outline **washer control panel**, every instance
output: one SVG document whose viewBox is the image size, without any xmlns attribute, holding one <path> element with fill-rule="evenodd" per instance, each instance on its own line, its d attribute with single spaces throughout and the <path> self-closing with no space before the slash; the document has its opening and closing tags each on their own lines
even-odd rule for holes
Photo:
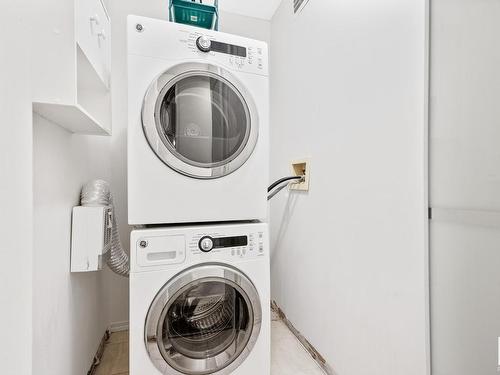
<svg viewBox="0 0 500 375">
<path fill-rule="evenodd" d="M 268 226 L 264 223 L 243 223 L 245 224 L 209 225 L 202 225 L 194 227 L 143 228 L 132 231 L 131 236 L 131 265 L 131 272 L 143 272 L 158 269 L 174 268 L 183 267 L 187 264 L 194 264 L 206 262 L 217 262 L 228 263 L 240 261 L 250 261 L 269 257 L 268 234 Z"/>
<path fill-rule="evenodd" d="M 188 246 L 189 251 L 193 254 L 213 253 L 229 255 L 231 257 L 238 257 L 240 258 L 263 255 L 265 251 L 265 238 L 263 230 L 257 232 L 240 235 L 240 234 L 229 236 L 216 233 L 201 233 L 195 236 L 189 241 Z"/>
</svg>

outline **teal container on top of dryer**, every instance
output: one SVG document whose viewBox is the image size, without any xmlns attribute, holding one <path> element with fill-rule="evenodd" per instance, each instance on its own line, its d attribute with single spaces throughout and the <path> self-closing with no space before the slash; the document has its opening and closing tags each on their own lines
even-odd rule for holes
<svg viewBox="0 0 500 375">
<path fill-rule="evenodd" d="M 207 29 L 218 30 L 218 0 L 170 0 L 169 7 L 169 13 L 170 21 L 178 23 L 191 25 Z"/>
</svg>

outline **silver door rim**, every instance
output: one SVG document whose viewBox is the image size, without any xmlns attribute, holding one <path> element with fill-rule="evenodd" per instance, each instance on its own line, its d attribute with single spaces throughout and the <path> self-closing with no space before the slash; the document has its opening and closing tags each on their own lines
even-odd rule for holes
<svg viewBox="0 0 500 375">
<path fill-rule="evenodd" d="M 181 272 L 164 285 L 154 299 L 149 309 L 145 324 L 145 343 L 146 349 L 154 365 L 162 374 L 177 375 L 185 375 L 189 373 L 179 371 L 163 357 L 162 352 L 159 345 L 163 343 L 163 339 L 158 340 L 158 327 L 161 322 L 161 318 L 165 308 L 171 304 L 180 291 L 194 282 L 203 279 L 217 279 L 227 283 L 237 289 L 247 301 L 249 309 L 253 315 L 253 320 L 249 337 L 246 345 L 226 366 L 215 370 L 207 367 L 205 374 L 226 375 L 232 373 L 248 356 L 252 350 L 259 336 L 262 322 L 262 310 L 259 295 L 253 283 L 241 272 L 227 265 L 210 263 L 195 266 Z M 197 370 L 193 373 L 200 374 L 205 372 L 199 370 L 204 362 L 212 361 L 216 356 L 205 360 L 189 359 Z M 221 358 L 227 355 L 226 351 L 222 351 Z"/>
<path fill-rule="evenodd" d="M 162 162 L 174 170 L 187 176 L 199 179 L 212 179 L 225 176 L 239 169 L 251 156 L 258 140 L 259 126 L 258 112 L 250 94 L 243 84 L 224 68 L 212 64 L 191 62 L 176 65 L 158 76 L 149 87 L 144 98 L 142 110 L 142 122 L 143 130 L 149 145 Z M 176 152 L 169 144 L 158 127 L 157 114 L 158 101 L 163 99 L 163 95 L 181 79 L 198 74 L 207 75 L 219 79 L 232 88 L 242 101 L 247 112 L 249 129 L 244 141 L 234 156 L 214 165 L 202 166 L 196 163 L 188 162 L 186 158 Z"/>
</svg>

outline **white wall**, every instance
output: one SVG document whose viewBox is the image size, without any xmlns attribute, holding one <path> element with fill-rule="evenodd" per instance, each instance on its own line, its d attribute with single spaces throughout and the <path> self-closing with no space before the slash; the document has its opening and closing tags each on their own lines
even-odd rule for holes
<svg viewBox="0 0 500 375">
<path fill-rule="evenodd" d="M 28 75 L 29 51 L 28 45 L 29 13 L 29 2 L 22 0 L 8 0 L 3 2 L 0 17 L 0 128 L 1 134 L 0 139 L 0 235 L 1 239 L 0 252 L 2 267 L 0 274 L 0 353 L 1 373 L 7 375 L 31 375 L 31 359 L 32 353 L 31 338 L 32 326 L 31 322 L 32 240 L 32 161 L 31 106 Z"/>
<path fill-rule="evenodd" d="M 311 0 L 301 15 L 293 16 L 290 1 L 284 1 L 272 20 L 271 61 L 271 175 L 274 179 L 288 174 L 291 159 L 311 157 L 311 190 L 307 193 L 282 193 L 271 203 L 272 245 L 272 294 L 292 322 L 325 357 L 339 375 L 422 375 L 426 373 L 426 324 L 425 167 L 425 64 L 426 8 L 424 0 Z"/>
<path fill-rule="evenodd" d="M 220 15 L 219 30 L 224 32 L 259 40 L 269 43 L 271 38 L 271 26 L 269 21 L 262 19 L 248 17 L 237 14 L 220 11 Z"/>
<path fill-rule="evenodd" d="M 127 224 L 127 194 L 126 155 L 127 103 L 127 78 L 126 55 L 126 16 L 132 14 L 155 18 L 168 19 L 168 11 L 167 2 L 160 0 L 141 2 L 134 0 L 107 0 L 106 4 L 112 20 L 112 53 L 113 75 L 112 80 L 113 100 L 112 172 L 112 180 L 113 190 L 120 229 L 120 236 L 125 247 L 129 248 L 129 233 L 131 228 Z M 128 321 L 128 285 L 127 280 L 113 274 L 108 269 L 104 274 L 105 285 L 107 298 L 108 321 L 114 323 Z M 270 34 L 270 22 L 253 18 L 227 13 L 221 13 L 221 19 L 220 30 L 262 40 L 269 40 Z"/>
<path fill-rule="evenodd" d="M 85 374 L 88 370 L 107 326 L 105 304 L 107 298 L 103 291 L 101 272 L 75 274 L 70 273 L 71 208 L 79 203 L 79 195 L 82 185 L 92 179 L 100 178 L 110 181 L 110 139 L 106 137 L 84 136 L 71 134 L 61 127 L 35 115 L 33 121 L 34 201 L 33 310 L 33 367 L 36 375 L 69 374 Z"/>
</svg>

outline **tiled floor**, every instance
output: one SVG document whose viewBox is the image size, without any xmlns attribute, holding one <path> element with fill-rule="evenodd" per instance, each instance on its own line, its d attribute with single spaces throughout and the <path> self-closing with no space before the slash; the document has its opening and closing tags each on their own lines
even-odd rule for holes
<svg viewBox="0 0 500 375">
<path fill-rule="evenodd" d="M 324 373 L 303 347 L 297 339 L 282 321 L 273 316 L 272 327 L 272 366 L 271 371 L 272 375 L 324 375 Z M 128 331 L 119 332 L 113 333 L 106 345 L 101 363 L 97 368 L 95 375 L 128 375 Z"/>
<path fill-rule="evenodd" d="M 272 320 L 272 331 L 271 336 L 272 340 L 271 345 L 271 375 L 326 375 L 323 371 L 312 358 L 295 336 L 281 320 Z"/>
<path fill-rule="evenodd" d="M 104 351 L 101 363 L 97 367 L 95 375 L 128 375 L 129 365 L 129 358 L 128 331 L 122 331 L 120 332 L 112 333 L 110 338 L 107 342 Z"/>
</svg>

